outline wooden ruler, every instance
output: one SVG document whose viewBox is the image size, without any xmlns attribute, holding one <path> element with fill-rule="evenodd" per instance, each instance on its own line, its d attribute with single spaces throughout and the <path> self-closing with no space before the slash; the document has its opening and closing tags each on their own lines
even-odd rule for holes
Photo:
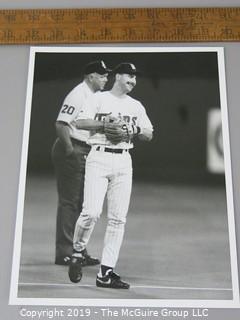
<svg viewBox="0 0 240 320">
<path fill-rule="evenodd" d="M 121 8 L 111 9 L 57 9 L 11 10 L 0 10 L 0 44 L 48 44 L 107 43 L 132 42 L 178 42 L 223 41 L 240 41 L 240 7 L 235 8 L 135 8 L 125 9 Z"/>
</svg>

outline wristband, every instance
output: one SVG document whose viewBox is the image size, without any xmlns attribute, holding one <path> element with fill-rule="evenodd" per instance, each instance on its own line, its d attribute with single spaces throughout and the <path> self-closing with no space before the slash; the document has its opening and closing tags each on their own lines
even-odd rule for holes
<svg viewBox="0 0 240 320">
<path fill-rule="evenodd" d="M 141 128 L 139 126 L 133 125 L 132 126 L 134 136 L 135 135 L 139 135 L 141 132 Z"/>
</svg>

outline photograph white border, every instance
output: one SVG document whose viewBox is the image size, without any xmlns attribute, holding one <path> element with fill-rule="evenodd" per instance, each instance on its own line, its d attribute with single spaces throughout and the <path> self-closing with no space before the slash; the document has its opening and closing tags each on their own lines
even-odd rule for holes
<svg viewBox="0 0 240 320">
<path fill-rule="evenodd" d="M 17 208 L 12 268 L 9 304 L 14 305 L 26 305 L 83 306 L 116 306 L 147 307 L 184 307 L 229 308 L 240 308 L 237 256 L 234 209 L 231 161 L 227 101 L 225 72 L 224 53 L 224 47 L 209 47 L 205 46 L 199 47 L 145 47 L 140 46 L 128 47 L 113 46 L 109 47 L 98 46 L 94 47 L 48 47 L 30 47 L 30 53 L 26 102 L 22 148 Z M 228 220 L 228 226 L 230 249 L 231 271 L 232 280 L 233 300 L 185 300 L 139 299 L 61 299 L 57 298 L 51 299 L 33 298 L 21 298 L 17 297 L 19 278 L 20 259 L 23 222 L 25 191 L 28 148 L 31 111 L 34 71 L 35 54 L 39 52 L 72 53 L 77 53 L 98 52 L 102 53 L 121 52 L 142 52 L 180 52 L 216 52 L 218 56 L 219 84 L 222 118 L 223 138 L 225 169 L 226 189 Z"/>
</svg>

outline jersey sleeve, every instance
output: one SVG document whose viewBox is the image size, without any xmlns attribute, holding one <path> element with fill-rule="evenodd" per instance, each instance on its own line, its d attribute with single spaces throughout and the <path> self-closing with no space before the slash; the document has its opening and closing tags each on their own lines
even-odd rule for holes
<svg viewBox="0 0 240 320">
<path fill-rule="evenodd" d="M 141 128 L 149 129 L 149 130 L 153 131 L 153 126 L 148 116 L 147 115 L 146 111 L 142 104 L 140 102 L 140 114 L 138 118 L 137 125 Z"/>
<path fill-rule="evenodd" d="M 82 93 L 73 90 L 73 91 L 68 94 L 65 99 L 63 103 L 57 118 L 57 121 L 61 121 L 65 122 L 69 124 L 70 123 L 82 112 L 84 100 L 84 97 Z"/>
</svg>

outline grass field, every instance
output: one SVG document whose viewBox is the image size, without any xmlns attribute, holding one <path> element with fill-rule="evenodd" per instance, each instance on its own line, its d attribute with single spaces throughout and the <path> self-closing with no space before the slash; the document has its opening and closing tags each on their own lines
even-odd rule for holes
<svg viewBox="0 0 240 320">
<path fill-rule="evenodd" d="M 67 267 L 54 265 L 54 256 L 55 226 L 57 198 L 54 178 L 50 177 L 30 177 L 27 181 L 21 250 L 21 259 L 18 288 L 18 297 L 27 298 L 56 298 L 127 299 L 165 299 L 232 300 L 232 291 L 226 203 L 224 187 L 217 187 L 151 184 L 152 183 L 138 183 L 134 184 L 124 239 L 116 271 L 127 281 L 131 284 L 130 290 L 101 289 L 95 286 L 95 282 L 98 266 L 84 268 L 82 281 L 76 285 L 69 281 L 67 273 Z M 90 254 L 101 257 L 103 239 L 106 226 L 106 213 L 105 210 L 97 224 L 88 247 Z"/>
</svg>

